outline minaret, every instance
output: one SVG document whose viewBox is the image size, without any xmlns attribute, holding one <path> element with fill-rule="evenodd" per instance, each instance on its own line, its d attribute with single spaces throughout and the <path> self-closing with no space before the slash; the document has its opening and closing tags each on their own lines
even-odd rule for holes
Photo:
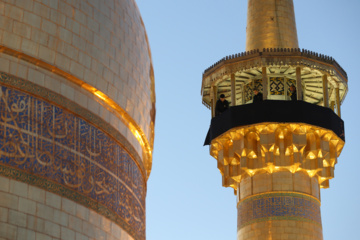
<svg viewBox="0 0 360 240">
<path fill-rule="evenodd" d="M 248 0 L 247 38 L 246 52 L 236 54 L 225 57 L 204 71 L 201 92 L 204 105 L 211 109 L 212 116 L 211 125 L 204 144 L 210 146 L 210 155 L 215 158 L 222 177 L 222 186 L 232 187 L 237 197 L 238 220 L 237 231 L 237 240 L 304 239 L 323 240 L 320 206 L 321 204 L 320 189 L 329 187 L 329 180 L 334 177 L 334 167 L 345 143 L 344 124 L 341 118 L 340 106 L 347 93 L 347 74 L 332 57 L 298 48 L 298 44 L 293 4 L 293 0 Z M 230 102 L 230 108 L 215 118 L 216 102 L 221 94 Z M 253 103 L 253 91 L 256 87 L 263 95 L 263 101 Z M 296 86 L 296 93 L 289 90 Z"/>
</svg>

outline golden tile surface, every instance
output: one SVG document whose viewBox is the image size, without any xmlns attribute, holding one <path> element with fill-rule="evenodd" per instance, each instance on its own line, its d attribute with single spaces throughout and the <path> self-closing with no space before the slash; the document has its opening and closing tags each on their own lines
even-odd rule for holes
<svg viewBox="0 0 360 240">
<path fill-rule="evenodd" d="M 298 48 L 298 43 L 294 11 L 293 0 L 270 0 L 266 1 L 260 0 L 249 0 L 248 3 L 247 22 L 246 43 L 246 51 L 257 49 L 270 48 Z"/>
<path fill-rule="evenodd" d="M 119 116 L 128 116 L 126 121 L 132 124 L 126 124 L 132 133 L 144 147 L 147 169 L 151 170 L 151 154 L 153 145 L 154 133 L 155 104 L 154 77 L 152 66 L 151 54 L 145 29 L 135 1 L 120 2 L 116 1 L 108 1 L 104 4 L 98 0 L 80 4 L 81 8 L 72 2 L 62 1 L 50 1 L 45 3 L 35 0 L 17 3 L 7 2 L 0 6 L 6 13 L 2 17 L 0 28 L 2 35 L 0 39 L 0 46 L 13 52 L 22 53 L 34 62 L 41 62 L 40 67 L 50 66 L 47 70 L 51 71 L 51 66 L 66 74 L 72 79 L 78 79 L 95 90 L 94 94 L 111 106 L 115 103 L 122 112 Z"/>
</svg>

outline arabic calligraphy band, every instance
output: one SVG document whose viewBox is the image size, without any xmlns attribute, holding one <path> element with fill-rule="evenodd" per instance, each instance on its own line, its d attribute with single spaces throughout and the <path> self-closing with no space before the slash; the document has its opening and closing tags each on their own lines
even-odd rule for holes
<svg viewBox="0 0 360 240">
<path fill-rule="evenodd" d="M 103 131 L 85 120 L 58 106 L 26 93 L 7 86 L 0 86 L 0 168 L 12 168 L 24 174 L 31 174 L 36 177 L 51 181 L 85 197 L 102 205 L 109 211 L 117 215 L 121 222 L 140 239 L 145 239 L 145 181 L 138 166 L 127 151 L 117 142 Z M 42 187 L 47 188 L 45 183 Z"/>
</svg>

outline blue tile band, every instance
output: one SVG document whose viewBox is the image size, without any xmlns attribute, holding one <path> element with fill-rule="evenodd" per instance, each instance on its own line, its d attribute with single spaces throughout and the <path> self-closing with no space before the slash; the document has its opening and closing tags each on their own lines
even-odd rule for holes
<svg viewBox="0 0 360 240">
<path fill-rule="evenodd" d="M 269 193 L 257 195 L 247 198 L 238 204 L 238 230 L 245 226 L 253 223 L 274 220 L 290 220 L 312 222 L 321 226 L 320 202 L 316 199 L 308 195 L 290 192 L 278 192 L 274 193 Z"/>
<path fill-rule="evenodd" d="M 7 86 L 0 86 L 0 175 L 9 177 L 32 184 L 70 199 L 84 205 L 113 220 L 123 227 L 126 231 L 136 239 L 145 239 L 145 203 L 146 185 L 145 180 L 139 167 L 128 152 L 116 141 L 103 131 L 80 117 L 58 106 L 26 93 Z"/>
</svg>

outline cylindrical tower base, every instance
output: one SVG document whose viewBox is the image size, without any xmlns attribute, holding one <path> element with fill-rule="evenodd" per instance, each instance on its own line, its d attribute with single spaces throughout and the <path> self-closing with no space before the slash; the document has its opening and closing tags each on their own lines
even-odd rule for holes
<svg viewBox="0 0 360 240">
<path fill-rule="evenodd" d="M 323 240 L 322 231 L 319 194 L 319 186 L 316 178 L 312 178 L 305 173 L 301 172 L 292 173 L 289 171 L 280 171 L 271 173 L 265 172 L 243 179 L 239 185 L 238 204 L 238 240 L 270 240 L 304 239 Z"/>
</svg>

